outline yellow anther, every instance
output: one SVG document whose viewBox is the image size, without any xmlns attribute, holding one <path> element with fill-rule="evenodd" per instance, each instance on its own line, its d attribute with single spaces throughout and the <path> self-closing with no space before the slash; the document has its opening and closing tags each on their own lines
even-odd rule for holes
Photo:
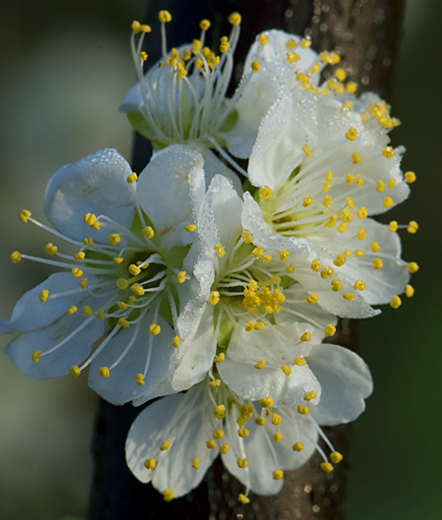
<svg viewBox="0 0 442 520">
<path fill-rule="evenodd" d="M 343 298 L 348 301 L 353 301 L 355 299 L 355 295 L 354 294 L 349 292 L 345 292 L 344 294 L 343 292 Z"/>
<path fill-rule="evenodd" d="M 356 289 L 360 291 L 362 291 L 366 289 L 366 283 L 364 281 L 360 280 L 359 280 L 355 282 L 354 287 Z"/>
<path fill-rule="evenodd" d="M 84 313 L 88 316 L 91 316 L 93 313 L 92 308 L 90 306 L 87 306 L 83 307 L 83 309 Z"/>
<path fill-rule="evenodd" d="M 258 61 L 253 61 L 251 64 L 251 68 L 254 73 L 258 72 L 260 68 L 260 65 Z"/>
<path fill-rule="evenodd" d="M 418 231 L 419 227 L 418 223 L 415 221 L 411 221 L 410 220 L 409 225 L 407 229 L 407 232 L 411 234 L 415 234 Z"/>
<path fill-rule="evenodd" d="M 290 274 L 295 270 L 295 266 L 292 262 L 285 270 L 286 273 Z"/>
<path fill-rule="evenodd" d="M 330 460 L 334 463 L 336 464 L 342 461 L 343 460 L 343 456 L 339 451 L 338 453 L 337 451 L 330 454 Z"/>
<path fill-rule="evenodd" d="M 161 10 L 158 15 L 159 21 L 162 23 L 166 23 L 171 21 L 172 19 L 172 17 L 170 13 L 166 10 Z"/>
<path fill-rule="evenodd" d="M 225 254 L 225 250 L 224 246 L 220 243 L 218 243 L 218 244 L 214 246 L 214 250 L 215 250 L 218 256 L 218 257 L 222 258 Z"/>
<path fill-rule="evenodd" d="M 327 193 L 331 188 L 331 184 L 328 182 L 324 182 L 323 185 L 323 190 L 322 188 L 323 193 Z"/>
<path fill-rule="evenodd" d="M 327 462 L 322 462 L 320 466 L 322 470 L 326 473 L 330 473 L 334 469 L 332 464 Z"/>
<path fill-rule="evenodd" d="M 127 280 L 128 279 L 123 278 L 119 278 L 116 283 L 117 287 L 123 290 L 127 289 L 127 288 L 129 284 Z M 138 285 L 137 283 L 136 285 Z"/>
<path fill-rule="evenodd" d="M 310 47 L 312 42 L 309 39 L 305 38 L 301 41 L 300 46 L 302 49 L 306 49 Z"/>
<path fill-rule="evenodd" d="M 229 15 L 228 20 L 230 24 L 236 26 L 240 24 L 242 19 L 241 15 L 237 12 L 234 12 Z"/>
<path fill-rule="evenodd" d="M 192 467 L 197 470 L 198 468 L 199 470 L 199 457 L 198 459 L 197 457 L 193 459 L 192 463 Z"/>
<path fill-rule="evenodd" d="M 307 364 L 306 360 L 304 358 L 298 357 L 294 359 L 294 364 L 298 366 L 303 366 Z"/>
<path fill-rule="evenodd" d="M 266 35 L 262 34 L 258 37 L 258 40 L 263 46 L 267 44 L 268 43 L 268 39 Z"/>
<path fill-rule="evenodd" d="M 319 63 L 317 62 L 316 61 L 311 70 L 311 73 L 314 74 L 318 73 L 321 69 L 321 67 Z M 302 47 L 302 44 L 301 45 Z"/>
<path fill-rule="evenodd" d="M 329 169 L 326 173 L 325 177 L 325 181 L 330 182 L 333 178 L 333 172 L 330 170 Z"/>
<path fill-rule="evenodd" d="M 350 127 L 345 135 L 345 136 L 348 140 L 353 141 L 355 140 L 358 134 L 358 133 L 356 128 Z"/>
<path fill-rule="evenodd" d="M 104 320 L 106 319 L 106 315 L 104 311 L 104 309 L 100 309 L 97 311 L 97 315 L 100 320 Z"/>
<path fill-rule="evenodd" d="M 211 305 L 216 305 L 220 300 L 220 293 L 217 291 L 212 291 L 210 295 L 208 300 Z"/>
<path fill-rule="evenodd" d="M 253 256 L 258 259 L 264 255 L 264 250 L 260 247 L 255 247 L 253 251 L 252 252 Z"/>
<path fill-rule="evenodd" d="M 81 372 L 78 366 L 76 364 L 69 369 L 69 371 L 72 377 L 76 378 L 77 377 L 81 374 Z"/>
<path fill-rule="evenodd" d="M 297 47 L 297 44 L 295 40 L 293 39 L 291 39 L 287 41 L 285 46 L 287 50 L 289 50 L 293 49 Z"/>
<path fill-rule="evenodd" d="M 92 238 L 85 238 L 83 242 L 84 244 L 84 245 L 88 246 L 89 245 L 93 245 L 93 243 L 94 243 Z"/>
<path fill-rule="evenodd" d="M 146 61 L 148 58 L 148 54 L 144 51 L 140 51 L 138 55 L 140 61 Z M 128 183 L 133 182 L 135 181 L 130 181 L 127 179 Z"/>
<path fill-rule="evenodd" d="M 137 174 L 134 171 L 133 173 L 129 175 L 126 179 L 126 180 L 129 184 L 133 184 L 138 178 Z M 143 54 L 146 54 L 146 58 L 144 59 L 147 59 L 147 54 L 145 53 Z"/>
<path fill-rule="evenodd" d="M 330 228 L 334 226 L 336 224 L 337 220 L 337 215 L 334 215 L 330 217 L 326 225 L 326 226 Z"/>
<path fill-rule="evenodd" d="M 221 404 L 222 405 L 219 405 L 215 408 L 214 413 L 215 417 L 219 419 L 223 419 L 225 416 L 225 405 Z"/>
<path fill-rule="evenodd" d="M 21 222 L 25 223 L 27 222 L 29 217 L 31 217 L 31 212 L 25 209 L 21 210 L 18 217 Z"/>
<path fill-rule="evenodd" d="M 246 437 L 250 435 L 250 431 L 248 429 L 244 428 L 240 428 L 239 430 L 238 428 L 238 436 L 242 438 Z"/>
<path fill-rule="evenodd" d="M 382 155 L 385 157 L 389 159 L 393 157 L 394 157 L 395 153 L 394 149 L 390 146 L 388 146 L 383 150 Z"/>
<path fill-rule="evenodd" d="M 304 444 L 298 441 L 293 446 L 293 450 L 297 452 L 299 452 L 303 450 L 304 448 Z"/>
<path fill-rule="evenodd" d="M 408 271 L 412 274 L 416 273 L 418 271 L 419 267 L 417 263 L 415 262 L 409 262 L 408 265 Z"/>
<path fill-rule="evenodd" d="M 216 379 L 212 381 L 209 384 L 209 386 L 213 388 L 218 387 L 221 385 L 221 381 L 220 379 Z"/>
<path fill-rule="evenodd" d="M 142 233 L 145 238 L 149 239 L 153 238 L 154 234 L 154 231 L 152 227 L 150 226 L 145 226 L 147 227 L 143 228 Z"/>
<path fill-rule="evenodd" d="M 384 207 L 388 208 L 392 206 L 393 206 L 394 203 L 391 197 L 385 197 L 383 204 Z"/>
<path fill-rule="evenodd" d="M 44 290 L 40 293 L 39 298 L 39 300 L 44 303 L 45 302 L 47 301 L 49 295 L 49 291 L 48 290 Z"/>
<path fill-rule="evenodd" d="M 395 187 L 396 185 L 396 180 L 395 178 L 391 178 L 388 184 L 388 188 L 391 189 Z"/>
<path fill-rule="evenodd" d="M 277 426 L 281 424 L 282 420 L 282 416 L 280 414 L 274 413 L 273 413 L 272 417 L 272 421 L 271 421 L 273 425 Z"/>
<path fill-rule="evenodd" d="M 95 214 L 87 213 L 84 218 L 84 222 L 92 228 L 99 229 L 100 229 L 100 223 L 97 219 L 96 215 Z"/>
<path fill-rule="evenodd" d="M 344 223 L 342 223 L 337 227 L 337 231 L 340 233 L 342 233 L 346 231 L 347 227 L 348 226 Z"/>
<path fill-rule="evenodd" d="M 353 253 L 355 257 L 364 257 L 365 255 L 364 251 L 360 250 L 355 250 Z"/>
<path fill-rule="evenodd" d="M 253 242 L 253 237 L 250 233 L 246 232 L 243 232 L 241 236 L 245 243 L 248 244 L 249 244 Z"/>
<path fill-rule="evenodd" d="M 345 256 L 341 255 L 337 255 L 336 259 L 332 262 L 338 267 L 340 267 L 342 266 L 346 263 L 347 259 Z M 332 280 L 332 284 L 333 286 L 333 282 Z"/>
<path fill-rule="evenodd" d="M 32 353 L 32 360 L 34 363 L 38 363 L 40 359 L 42 352 L 41 350 L 37 350 Z"/>
<path fill-rule="evenodd" d="M 144 375 L 140 373 L 136 375 L 135 378 L 136 381 L 139 386 L 144 386 L 145 384 L 144 379 Z"/>
<path fill-rule="evenodd" d="M 255 368 L 259 370 L 260 370 L 265 367 L 266 362 L 265 360 L 261 360 L 253 366 L 255 367 Z"/>
<path fill-rule="evenodd" d="M 72 315 L 77 312 L 78 308 L 74 305 L 73 305 L 68 308 L 67 313 L 68 315 Z"/>
<path fill-rule="evenodd" d="M 295 51 L 287 56 L 287 60 L 291 65 L 299 61 L 300 57 Z"/>
<path fill-rule="evenodd" d="M 186 271 L 181 271 L 177 273 L 177 280 L 180 284 L 185 282 L 186 280 Z"/>
<path fill-rule="evenodd" d="M 273 406 L 274 402 L 273 398 L 269 396 L 268 397 L 264 397 L 260 399 L 260 405 L 264 408 L 268 408 Z"/>
<path fill-rule="evenodd" d="M 324 330 L 325 334 L 329 336 L 333 336 L 336 332 L 336 327 L 331 324 L 328 324 L 325 328 Z"/>
<path fill-rule="evenodd" d="M 245 326 L 245 330 L 248 332 L 252 331 L 254 328 L 255 322 L 252 320 L 248 322 Z"/>
<path fill-rule="evenodd" d="M 210 28 L 211 24 L 210 20 L 204 19 L 202 20 L 201 20 L 199 25 L 202 30 L 206 31 Z"/>
<path fill-rule="evenodd" d="M 312 154 L 312 151 L 308 145 L 309 144 L 304 144 L 302 147 L 302 149 L 308 158 L 310 158 Z"/>
<path fill-rule="evenodd" d="M 45 247 L 45 252 L 50 255 L 54 255 L 57 253 L 58 249 L 59 248 L 51 243 L 48 243 Z"/>
<path fill-rule="evenodd" d="M 336 292 L 341 291 L 343 287 L 342 281 L 338 279 L 333 279 L 331 282 L 332 290 Z"/>
<path fill-rule="evenodd" d="M 157 335 L 161 332 L 161 328 L 160 325 L 153 323 L 149 326 L 149 332 L 153 335 Z"/>
<path fill-rule="evenodd" d="M 416 176 L 414 172 L 410 171 L 406 172 L 405 171 L 404 177 L 407 183 L 414 183 L 416 180 Z"/>
<path fill-rule="evenodd" d="M 356 91 L 358 87 L 357 83 L 353 82 L 348 82 L 346 86 L 346 88 L 347 92 L 352 93 L 356 92 Z"/>
<path fill-rule="evenodd" d="M 365 207 L 361 207 L 358 211 L 357 209 L 357 216 L 362 219 L 367 217 L 368 213 L 366 208 Z"/>
<path fill-rule="evenodd" d="M 265 255 L 261 258 L 263 263 L 270 263 L 272 259 L 272 256 L 270 255 Z"/>
<path fill-rule="evenodd" d="M 318 259 L 314 259 L 311 264 L 311 269 L 316 272 L 319 272 L 321 270 L 322 266 Z"/>
<path fill-rule="evenodd" d="M 196 225 L 192 224 L 188 224 L 190 225 L 187 225 L 183 228 L 188 232 L 192 232 L 196 230 Z"/>
<path fill-rule="evenodd" d="M 368 120 L 368 116 L 364 113 L 362 113 L 361 116 L 362 121 L 366 122 Z"/>
<path fill-rule="evenodd" d="M 313 197 L 309 196 L 305 198 L 304 197 L 303 203 L 303 207 L 307 207 L 311 205 L 313 202 Z"/>
<path fill-rule="evenodd" d="M 128 307 L 127 303 L 120 301 L 118 303 L 117 301 L 117 306 L 122 310 L 127 310 Z"/>
<path fill-rule="evenodd" d="M 282 439 L 283 437 L 282 433 L 278 432 L 277 432 L 273 435 L 273 439 L 275 443 L 279 443 Z"/>
<path fill-rule="evenodd" d="M 283 478 L 284 474 L 283 475 L 283 470 L 274 470 L 273 473 L 273 479 L 276 480 L 281 480 Z"/>
<path fill-rule="evenodd" d="M 238 467 L 244 469 L 248 467 L 248 460 L 245 458 L 239 458 L 238 457 L 237 462 Z"/>
<path fill-rule="evenodd" d="M 265 201 L 266 200 L 271 197 L 272 193 L 273 193 L 271 189 L 267 186 L 262 187 L 259 192 L 261 199 L 262 197 Z"/>
<path fill-rule="evenodd" d="M 161 444 L 160 450 L 162 451 L 166 451 L 170 448 L 171 444 L 171 443 L 168 439 Z"/>
<path fill-rule="evenodd" d="M 77 268 L 73 268 L 71 271 L 75 278 L 79 278 L 83 275 L 83 271 L 81 269 Z"/>
<path fill-rule="evenodd" d="M 406 291 L 405 292 L 407 297 L 410 298 L 414 295 L 415 290 L 414 289 L 411 285 L 408 284 L 406 287 Z"/>
<path fill-rule="evenodd" d="M 108 237 L 109 242 L 114 246 L 118 244 L 121 240 L 121 237 L 116 233 L 112 234 Z"/>
<path fill-rule="evenodd" d="M 390 232 L 394 232 L 397 231 L 398 225 L 397 221 L 391 221 L 389 224 L 389 228 L 388 228 Z"/>
<path fill-rule="evenodd" d="M 239 426 L 241 427 L 246 425 L 248 421 L 248 419 L 243 417 L 238 417 L 236 421 Z"/>
<path fill-rule="evenodd" d="M 373 269 L 378 270 L 383 268 L 383 263 L 381 259 L 379 258 L 374 258 L 372 261 L 372 263 Z"/>
<path fill-rule="evenodd" d="M 99 369 L 99 373 L 102 377 L 107 378 L 109 377 L 110 373 L 109 368 L 107 367 L 102 367 Z"/>
<path fill-rule="evenodd" d="M 352 254 L 350 249 L 345 249 L 343 253 L 343 255 L 347 258 L 349 258 L 351 255 Z"/>
<path fill-rule="evenodd" d="M 230 447 L 228 444 L 224 443 L 220 448 L 220 452 L 221 454 L 225 454 L 229 451 Z"/>
<path fill-rule="evenodd" d="M 393 297 L 389 303 L 390 303 L 390 305 L 393 309 L 397 309 L 401 306 L 402 302 L 400 297 L 396 295 L 396 296 Z"/>
<path fill-rule="evenodd" d="M 361 162 L 361 157 L 359 153 L 356 152 L 351 155 L 353 164 L 357 164 Z"/>
<path fill-rule="evenodd" d="M 346 175 L 346 179 L 345 181 L 347 185 L 349 185 L 353 184 L 355 180 L 355 176 L 352 174 L 348 174 Z"/>
<path fill-rule="evenodd" d="M 166 489 L 163 493 L 163 499 L 165 502 L 169 502 L 173 500 L 175 498 L 172 489 Z"/>
<path fill-rule="evenodd" d="M 258 417 L 255 419 L 255 423 L 259 426 L 263 426 L 265 423 L 265 418 L 263 417 Z"/>
<path fill-rule="evenodd" d="M 80 251 L 81 252 L 79 252 L 74 255 L 74 259 L 78 261 L 82 261 L 85 257 L 86 256 L 85 253 Z"/>
<path fill-rule="evenodd" d="M 307 406 L 299 405 L 298 404 L 297 410 L 299 414 L 303 415 L 307 415 L 309 412 L 309 408 Z"/>
<path fill-rule="evenodd" d="M 362 227 L 358 230 L 357 237 L 359 240 L 363 240 L 367 237 L 366 233 L 365 228 Z"/>
<path fill-rule="evenodd" d="M 144 463 L 145 468 L 148 469 L 154 470 L 155 469 L 157 465 L 157 461 L 153 458 L 149 458 L 151 459 L 146 459 Z"/>
<path fill-rule="evenodd" d="M 286 376 L 290 376 L 292 372 L 291 368 L 286 364 L 283 364 L 281 367 L 282 371 L 284 372 Z"/>
<path fill-rule="evenodd" d="M 241 493 L 238 496 L 238 501 L 242 503 L 242 504 L 246 504 L 250 503 L 250 498 Z"/>
<path fill-rule="evenodd" d="M 347 74 L 345 70 L 341 68 L 340 68 L 335 71 L 335 75 L 338 80 L 342 82 L 346 80 Z"/>
<path fill-rule="evenodd" d="M 122 317 L 120 317 L 118 321 L 118 323 L 121 327 L 125 328 L 129 328 L 130 326 L 130 324 L 128 320 Z"/>
<path fill-rule="evenodd" d="M 310 331 L 306 331 L 300 336 L 300 340 L 304 342 L 309 341 L 310 341 L 311 337 L 312 337 L 312 333 Z"/>
<path fill-rule="evenodd" d="M 137 21 L 133 21 L 131 25 L 131 26 L 133 33 L 137 34 L 137 33 L 141 32 L 141 24 Z"/>
<path fill-rule="evenodd" d="M 151 28 L 150 26 L 146 24 L 143 24 L 140 26 L 141 32 L 145 33 L 149 33 L 151 32 Z"/>
<path fill-rule="evenodd" d="M 375 253 L 380 251 L 381 249 L 381 248 L 378 242 L 374 241 L 370 243 L 370 246 L 372 251 L 375 252 Z"/>
<path fill-rule="evenodd" d="M 313 304 L 317 302 L 319 297 L 318 296 L 317 294 L 310 294 L 306 299 L 307 302 L 311 304 Z"/>
<path fill-rule="evenodd" d="M 136 276 L 141 273 L 141 269 L 136 265 L 135 264 L 131 264 L 128 268 L 128 271 L 134 276 Z"/>
<path fill-rule="evenodd" d="M 138 296 L 141 296 L 145 294 L 145 291 L 141 284 L 135 283 L 130 286 L 133 293 Z"/>
<path fill-rule="evenodd" d="M 355 204 L 352 198 L 350 197 L 346 197 L 346 202 L 349 208 L 352 209 L 355 207 Z"/>
<path fill-rule="evenodd" d="M 308 402 L 309 402 L 317 397 L 317 395 L 315 391 L 310 391 L 309 393 L 304 396 L 304 400 Z"/>
</svg>

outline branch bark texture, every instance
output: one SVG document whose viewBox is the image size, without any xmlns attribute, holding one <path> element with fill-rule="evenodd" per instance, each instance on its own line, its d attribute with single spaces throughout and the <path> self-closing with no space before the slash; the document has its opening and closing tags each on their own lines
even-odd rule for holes
<svg viewBox="0 0 442 520">
<path fill-rule="evenodd" d="M 325 429 L 327 435 L 344 459 L 331 474 L 325 474 L 320 468 L 320 456 L 315 456 L 300 470 L 285 473 L 285 483 L 280 495 L 268 497 L 251 495 L 251 503 L 245 506 L 237 502 L 237 497 L 243 487 L 224 469 L 221 461 L 217 460 L 200 486 L 186 497 L 166 503 L 160 494 L 149 485 L 142 484 L 133 477 L 125 465 L 124 448 L 126 436 L 132 422 L 141 410 L 128 405 L 117 407 L 101 401 L 93 444 L 95 471 L 91 495 L 89 515 L 90 520 L 125 520 L 129 518 L 157 519 L 169 517 L 179 520 L 342 520 L 345 516 L 345 489 L 349 471 L 348 452 L 351 426 L 345 425 Z M 241 38 L 235 57 L 236 66 L 233 84 L 237 84 L 247 51 L 257 34 L 265 29 L 278 28 L 295 34 L 311 36 L 314 50 L 337 50 L 343 59 L 341 63 L 350 78 L 360 84 L 359 92 L 369 90 L 377 92 L 388 101 L 391 97 L 393 65 L 396 55 L 405 0 L 151 0 L 145 22 L 157 28 L 157 14 L 160 9 L 167 9 L 172 13 L 174 21 L 168 34 L 169 48 L 191 40 L 198 34 L 198 23 L 203 17 L 212 20 L 211 36 L 214 43 L 228 31 L 227 17 L 233 11 L 241 12 L 243 18 Z M 355 351 L 357 346 L 357 322 L 342 320 L 332 341 Z M 141 171 L 147 163 L 151 154 L 150 144 L 138 134 L 135 139 L 133 162 L 134 171 Z M 160 39 L 152 35 L 149 39 L 148 51 L 151 63 L 160 57 Z"/>
</svg>

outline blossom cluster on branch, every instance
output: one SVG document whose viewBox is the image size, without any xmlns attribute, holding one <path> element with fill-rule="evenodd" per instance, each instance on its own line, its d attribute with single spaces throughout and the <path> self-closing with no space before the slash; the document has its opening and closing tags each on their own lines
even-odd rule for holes
<svg viewBox="0 0 442 520">
<path fill-rule="evenodd" d="M 0 333 L 18 333 L 5 351 L 24 374 L 40 379 L 70 374 L 76 378 L 89 367 L 89 386 L 113 405 L 140 404 L 160 397 L 141 412 L 129 431 L 126 448 L 127 464 L 139 481 L 150 482 L 169 500 L 185 494 L 198 485 L 218 454 L 231 474 L 245 486 L 238 500 L 247 504 L 249 491 L 264 495 L 276 494 L 282 487 L 284 471 L 301 467 L 317 449 L 323 458 L 322 469 L 329 473 L 342 458 L 320 428 L 356 420 L 373 388 L 369 368 L 355 352 L 322 340 L 335 334 L 338 318 L 369 318 L 381 313 L 376 305 L 389 303 L 395 310 L 402 304 L 400 294 L 414 295 L 408 278 L 418 269 L 417 263 L 402 261 L 398 228 L 415 234 L 418 223 L 384 225 L 373 219 L 407 198 L 416 174 L 400 170 L 403 147 L 391 148 L 388 133 L 400 122 L 390 115 L 390 107 L 373 92 L 356 96 L 357 84 L 348 81 L 337 52 L 315 53 L 309 40 L 274 29 L 258 35 L 246 58 L 243 76 L 233 97 L 226 96 L 234 65 L 233 55 L 240 35 L 240 14 L 230 15 L 231 35 L 222 37 L 216 52 L 204 45 L 210 21 L 201 20 L 199 39 L 168 51 L 165 26 L 172 20 L 169 12 L 160 11 L 162 59 L 145 72 L 144 38 L 152 29 L 135 21 L 132 25 L 131 48 L 139 80 L 120 104 L 135 129 L 152 142 L 155 153 L 142 172 L 134 173 L 125 159 L 114 149 L 105 149 L 58 170 L 49 182 L 45 196 L 45 212 L 53 229 L 34 219 L 29 210 L 21 210 L 19 219 L 45 229 L 53 238 L 45 247 L 46 258 L 37 258 L 15 251 L 11 261 L 34 260 L 61 269 L 18 300 L 10 320 L 0 322 Z M 334 75 L 324 83 L 321 74 L 326 66 Z M 249 159 L 246 172 L 234 158 Z"/>
</svg>

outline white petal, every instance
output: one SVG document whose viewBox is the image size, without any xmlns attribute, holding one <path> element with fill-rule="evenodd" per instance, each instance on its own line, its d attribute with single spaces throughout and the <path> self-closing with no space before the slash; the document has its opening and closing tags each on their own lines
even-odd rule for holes
<svg viewBox="0 0 442 520">
<path fill-rule="evenodd" d="M 70 273 L 65 272 L 52 274 L 49 278 L 26 293 L 19 299 L 14 308 L 11 319 L 6 321 L 0 322 L 0 334 L 4 334 L 18 331 L 23 332 L 47 326 L 62 317 L 72 305 L 78 305 L 90 295 L 86 290 L 72 294 L 55 298 L 49 298 L 44 303 L 39 300 L 39 296 L 43 290 L 48 290 L 50 295 L 64 292 L 79 289 L 79 280 Z M 89 284 L 92 285 L 98 280 L 94 277 L 89 277 Z"/>
<path fill-rule="evenodd" d="M 160 335 L 152 336 L 149 332 L 149 327 L 153 320 L 153 315 L 147 313 L 141 322 L 136 338 L 129 351 L 116 367 L 111 370 L 108 378 L 103 377 L 98 373 L 101 367 L 111 367 L 119 358 L 131 341 L 136 330 L 136 325 L 121 330 L 105 347 L 92 363 L 89 372 L 89 386 L 106 400 L 115 405 L 120 405 L 140 397 L 146 394 L 152 394 L 166 377 L 169 366 L 170 358 L 174 349 L 172 342 L 174 334 L 173 329 L 159 316 L 156 321 L 161 327 Z M 144 386 L 140 386 L 136 381 L 135 376 L 140 373 L 144 373 L 146 361 L 149 349 L 149 340 L 153 340 L 149 367 L 144 382 Z"/>
<path fill-rule="evenodd" d="M 73 164 L 63 166 L 53 176 L 47 186 L 45 197 L 45 214 L 57 230 L 71 238 L 82 241 L 86 237 L 91 237 L 97 241 L 107 242 L 107 238 L 111 231 L 104 229 L 98 230 L 92 229 L 84 223 L 84 217 L 86 213 L 92 213 L 97 216 L 104 214 L 124 227 L 130 228 L 133 220 L 135 209 L 134 205 L 135 187 L 125 181 L 132 171 L 126 160 L 115 149 L 105 149 L 90 155 Z"/>
<path fill-rule="evenodd" d="M 322 391 L 319 405 L 311 408 L 311 413 L 318 424 L 331 426 L 352 421 L 358 417 L 365 409 L 364 399 L 370 395 L 373 387 L 370 372 L 364 361 L 356 354 L 345 348 L 331 344 L 323 344 L 315 346 L 308 360 L 309 366 L 319 381 Z"/>
<path fill-rule="evenodd" d="M 192 210 L 189 193 L 189 179 L 192 173 L 204 176 L 202 156 L 197 152 L 177 145 L 173 145 L 166 148 L 154 156 L 141 174 L 137 184 L 137 194 L 140 205 L 153 224 L 156 232 L 160 239 L 163 247 L 170 247 L 174 245 L 183 245 L 192 239 L 191 234 L 184 231 L 184 226 L 193 222 Z"/>
<path fill-rule="evenodd" d="M 129 432 L 126 447 L 126 458 L 128 466 L 137 478 L 143 482 L 152 482 L 153 486 L 163 493 L 167 489 L 172 489 L 175 497 L 185 495 L 199 484 L 218 453 L 217 450 L 209 450 L 206 445 L 206 441 L 212 438 L 212 426 L 204 397 L 205 385 L 199 385 L 186 393 L 172 395 L 155 402 L 142 411 L 133 424 Z M 144 467 L 144 461 L 149 458 L 155 458 L 157 465 L 155 471 L 149 470 Z M 171 441 L 171 447 L 166 451 L 160 451 L 160 445 L 167 440 Z M 199 457 L 199 469 L 195 470 L 192 466 L 192 462 L 195 457 Z"/>
<path fill-rule="evenodd" d="M 50 325 L 32 331 L 23 333 L 8 345 L 5 351 L 20 371 L 29 376 L 42 380 L 49 378 L 67 375 L 71 366 L 81 364 L 88 356 L 94 343 L 103 335 L 105 327 L 104 322 L 95 317 L 91 319 L 90 323 L 83 328 L 68 341 L 52 353 L 41 357 L 37 364 L 32 359 L 33 352 L 40 350 L 44 353 L 60 343 L 84 323 L 89 318 L 76 314 L 70 316 L 66 314 Z"/>
</svg>

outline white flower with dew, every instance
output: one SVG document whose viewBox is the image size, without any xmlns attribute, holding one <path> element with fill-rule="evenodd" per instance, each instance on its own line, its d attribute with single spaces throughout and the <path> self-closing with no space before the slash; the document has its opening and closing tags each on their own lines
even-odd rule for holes
<svg viewBox="0 0 442 520">
<path fill-rule="evenodd" d="M 223 383 L 217 386 L 207 379 L 186 392 L 165 397 L 153 403 L 140 413 L 129 431 L 126 446 L 126 455 L 128 466 L 137 478 L 144 483 L 151 482 L 163 495 L 166 501 L 187 494 L 200 483 L 209 467 L 220 453 L 226 469 L 246 487 L 237 499 L 247 504 L 249 491 L 262 495 L 277 494 L 283 486 L 284 470 L 294 470 L 304 465 L 317 449 L 323 459 L 321 466 L 325 472 L 331 472 L 335 464 L 342 460 L 342 455 L 337 451 L 318 425 L 334 425 L 355 420 L 365 408 L 364 399 L 372 392 L 372 383 L 368 368 L 359 356 L 346 349 L 333 345 L 319 345 L 313 348 L 310 365 L 322 389 L 320 401 L 315 398 L 314 391 L 305 394 L 298 406 L 277 405 L 270 396 L 254 401 L 245 400 Z M 318 444 L 319 435 L 326 442 L 328 456 Z"/>
<path fill-rule="evenodd" d="M 415 221 L 406 226 L 400 226 L 394 221 L 387 225 L 380 224 L 370 217 L 385 212 L 409 196 L 409 183 L 416 179 L 413 172 L 401 173 L 400 164 L 403 147 L 393 149 L 389 144 L 388 130 L 398 123 L 389 116 L 387 104 L 372 103 L 369 96 L 342 103 L 328 95 L 290 92 L 288 88 L 282 88 L 278 99 L 264 118 L 249 161 L 248 176 L 252 185 L 257 188 L 254 199 L 249 192 L 245 194 L 244 228 L 253 236 L 254 242 L 268 254 L 280 249 L 286 249 L 292 254 L 296 279 L 324 309 L 339 316 L 357 318 L 372 316 L 379 313 L 370 306 L 389 302 L 395 309 L 402 303 L 398 295 L 404 292 L 411 296 L 412 288 L 408 285 L 409 273 L 417 271 L 417 264 L 404 262 L 400 257 L 401 245 L 396 229 L 404 227 L 413 234 L 418 229 Z"/>
<path fill-rule="evenodd" d="M 44 229 L 52 235 L 54 241 L 45 246 L 46 258 L 31 257 L 16 251 L 10 257 L 16 263 L 25 260 L 41 262 L 62 270 L 24 295 L 15 306 L 11 319 L 0 323 L 0 333 L 19 332 L 19 336 L 10 343 L 6 352 L 18 368 L 27 375 L 40 379 L 71 374 L 76 377 L 90 364 L 89 385 L 111 403 L 121 404 L 153 391 L 166 375 L 172 353 L 180 343 L 174 329 L 184 293 L 183 288 L 190 276 L 181 268 L 194 237 L 195 226 L 192 213 L 190 176 L 204 180 L 203 156 L 193 151 L 176 146 L 158 153 L 144 169 L 139 179 L 122 156 L 112 149 L 103 150 L 58 170 L 49 182 L 45 197 L 45 212 L 55 229 L 50 228 L 35 220 L 27 209 L 20 213 L 20 220 Z M 75 249 L 69 254 L 61 252 L 58 243 L 63 241 Z"/>
</svg>

